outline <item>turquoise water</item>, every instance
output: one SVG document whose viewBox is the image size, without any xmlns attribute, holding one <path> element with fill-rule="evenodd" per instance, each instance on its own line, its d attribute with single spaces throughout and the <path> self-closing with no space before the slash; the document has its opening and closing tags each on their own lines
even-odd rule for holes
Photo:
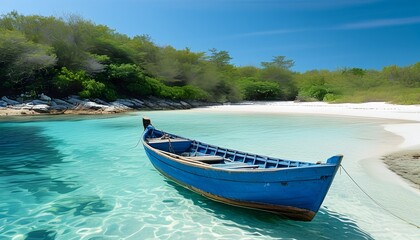
<svg viewBox="0 0 420 240">
<path fill-rule="evenodd" d="M 339 153 L 345 156 L 343 164 L 348 172 L 378 201 L 398 215 L 419 225 L 420 207 L 419 195 L 412 191 L 368 174 L 364 167 L 366 161 L 375 161 L 378 154 L 395 149 L 402 139 L 384 131 L 381 125 L 390 122 L 383 120 L 303 115 L 248 114 L 211 112 L 204 110 L 180 111 L 143 112 L 105 117 L 79 116 L 62 116 L 43 118 L 21 118 L 13 122 L 0 121 L 0 239 L 338 239 L 418 239 L 420 234 L 418 229 L 394 217 L 377 206 L 368 198 L 343 174 L 337 176 L 320 211 L 312 222 L 300 222 L 285 220 L 273 214 L 231 207 L 207 199 L 176 185 L 162 177 L 152 166 L 138 142 L 142 131 L 141 117 L 147 115 L 158 128 L 184 136 L 232 148 L 285 158 L 315 162 Z"/>
</svg>

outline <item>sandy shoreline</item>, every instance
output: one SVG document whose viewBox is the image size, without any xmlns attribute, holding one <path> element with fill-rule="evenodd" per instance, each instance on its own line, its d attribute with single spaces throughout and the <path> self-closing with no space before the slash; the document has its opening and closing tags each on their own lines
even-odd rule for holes
<svg viewBox="0 0 420 240">
<path fill-rule="evenodd" d="M 371 103 L 349 104 L 331 104 L 320 102 L 303 103 L 287 102 L 254 102 L 245 104 L 214 106 L 206 109 L 210 111 L 221 111 L 251 113 L 288 113 L 311 114 L 347 116 L 402 120 L 403 123 L 383 125 L 384 129 L 397 135 L 401 136 L 404 140 L 398 147 L 398 151 L 381 157 L 383 161 L 390 170 L 407 181 L 415 188 L 420 189 L 420 157 L 420 119 L 420 105 L 397 105 L 380 102 Z"/>
</svg>

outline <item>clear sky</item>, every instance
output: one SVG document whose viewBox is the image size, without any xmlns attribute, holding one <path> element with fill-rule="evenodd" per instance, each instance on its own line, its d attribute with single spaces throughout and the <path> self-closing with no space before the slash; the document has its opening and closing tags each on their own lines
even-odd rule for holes
<svg viewBox="0 0 420 240">
<path fill-rule="evenodd" d="M 25 15 L 36 14 L 46 16 L 64 17 L 70 14 L 76 14 L 97 24 L 104 24 L 120 33 L 132 36 L 146 34 L 159 46 L 170 45 L 178 49 L 189 48 L 193 51 L 207 52 L 211 48 L 228 51 L 232 59 L 232 63 L 238 66 L 252 65 L 257 66 L 264 61 L 270 61 L 273 56 L 281 55 L 296 61 L 293 70 L 301 72 L 314 69 L 326 69 L 333 70 L 344 67 L 357 67 L 367 69 L 377 69 L 394 64 L 401 66 L 407 66 L 420 61 L 420 0 L 208 0 L 0 0 L 0 14 L 8 13 L 13 10 Z"/>
</svg>

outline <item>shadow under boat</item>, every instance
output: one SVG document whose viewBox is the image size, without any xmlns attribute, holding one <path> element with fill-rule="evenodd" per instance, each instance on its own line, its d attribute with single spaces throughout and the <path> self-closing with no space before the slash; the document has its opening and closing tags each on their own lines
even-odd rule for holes
<svg viewBox="0 0 420 240">
<path fill-rule="evenodd" d="M 322 207 L 314 219 L 310 222 L 302 222 L 290 220 L 273 213 L 254 210 L 231 206 L 222 203 L 216 202 L 194 193 L 175 183 L 167 179 L 163 180 L 186 199 L 191 200 L 194 205 L 200 207 L 213 216 L 222 220 L 227 227 L 236 227 L 248 232 L 253 235 L 257 232 L 263 235 L 267 235 L 276 238 L 295 238 L 298 236 L 307 238 L 328 239 L 335 239 L 338 237 L 341 239 L 375 239 L 360 228 L 356 222 L 341 214 Z"/>
</svg>

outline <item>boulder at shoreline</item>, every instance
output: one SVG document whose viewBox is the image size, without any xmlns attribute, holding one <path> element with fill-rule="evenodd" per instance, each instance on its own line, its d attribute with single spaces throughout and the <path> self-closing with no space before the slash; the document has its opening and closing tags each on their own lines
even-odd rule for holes
<svg viewBox="0 0 420 240">
<path fill-rule="evenodd" d="M 3 96 L 0 101 L 0 116 L 32 115 L 43 114 L 108 114 L 139 110 L 166 110 L 187 109 L 204 106 L 215 105 L 215 103 L 209 103 L 194 101 L 190 102 L 186 101 L 178 101 L 168 100 L 151 97 L 147 99 L 118 99 L 112 102 L 107 102 L 100 99 L 82 99 L 77 96 L 71 96 L 62 99 L 56 98 L 52 98 L 44 94 L 41 94 L 38 99 L 34 99 L 17 101 L 9 97 Z"/>
</svg>

